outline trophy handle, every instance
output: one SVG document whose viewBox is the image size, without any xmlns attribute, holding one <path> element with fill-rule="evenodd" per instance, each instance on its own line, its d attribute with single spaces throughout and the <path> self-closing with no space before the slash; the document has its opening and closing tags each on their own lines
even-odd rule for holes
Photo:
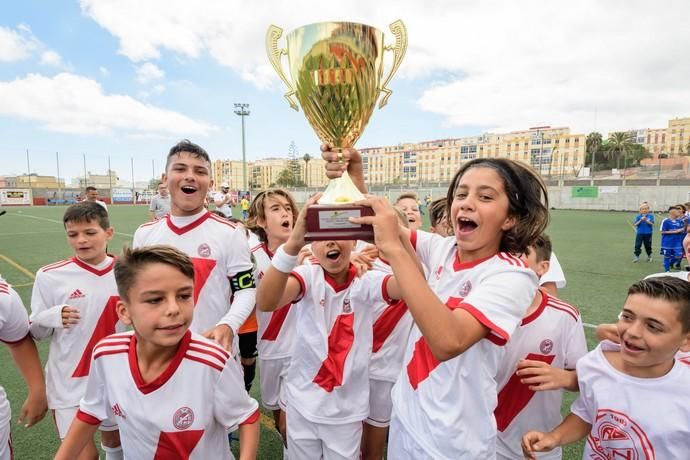
<svg viewBox="0 0 690 460">
<path fill-rule="evenodd" d="M 381 87 L 381 91 L 385 94 L 379 105 L 379 109 L 383 108 L 387 103 L 388 98 L 392 95 L 392 91 L 386 87 L 397 70 L 406 52 L 407 46 L 407 33 L 404 24 L 401 20 L 398 20 L 388 26 L 396 39 L 396 42 L 394 46 L 388 46 L 384 47 L 384 50 L 394 52 L 394 60 L 393 65 L 387 77 Z"/>
<path fill-rule="evenodd" d="M 296 103 L 292 98 L 295 93 L 293 86 L 286 76 L 282 68 L 281 60 L 281 56 L 288 53 L 285 49 L 278 49 L 278 40 L 282 35 L 283 29 L 274 25 L 270 25 L 267 31 L 266 38 L 266 48 L 269 59 L 273 67 L 287 87 L 289 91 L 284 96 L 294 110 L 299 111 L 298 105 Z"/>
</svg>

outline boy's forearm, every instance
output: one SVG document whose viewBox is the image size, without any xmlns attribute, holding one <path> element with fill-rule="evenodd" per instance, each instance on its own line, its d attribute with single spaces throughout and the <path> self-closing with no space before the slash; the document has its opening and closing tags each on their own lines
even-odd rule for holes
<svg viewBox="0 0 690 460">
<path fill-rule="evenodd" d="M 92 425 L 75 418 L 70 426 L 67 436 L 60 446 L 54 460 L 72 460 L 78 457 L 78 456 L 87 444 L 93 437 L 98 428 L 99 425 Z"/>
<path fill-rule="evenodd" d="M 576 442 L 586 437 L 590 433 L 592 426 L 576 415 L 571 412 L 563 421 L 560 425 L 555 428 L 552 433 L 556 438 L 559 446 L 562 446 Z"/>
<path fill-rule="evenodd" d="M 252 460 L 256 458 L 258 450 L 259 439 L 260 433 L 258 420 L 253 423 L 249 424 L 240 425 L 239 429 L 240 445 L 240 460 Z"/>
<path fill-rule="evenodd" d="M 285 289 L 289 275 L 278 270 L 274 266 L 269 266 L 256 292 L 256 308 L 261 311 L 268 312 L 276 310 L 280 306 L 279 303 Z"/>
<path fill-rule="evenodd" d="M 19 342 L 9 345 L 10 352 L 17 366 L 25 381 L 30 392 L 41 392 L 45 393 L 45 382 L 41 363 L 35 343 L 29 335 Z"/>
</svg>

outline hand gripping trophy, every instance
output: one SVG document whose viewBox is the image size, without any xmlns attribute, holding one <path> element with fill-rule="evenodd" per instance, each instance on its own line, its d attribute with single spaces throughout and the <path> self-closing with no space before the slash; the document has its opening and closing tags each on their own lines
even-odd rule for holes
<svg viewBox="0 0 690 460">
<path fill-rule="evenodd" d="M 407 49 L 407 34 L 403 23 L 399 20 L 389 26 L 396 40 L 395 46 L 384 46 L 384 34 L 376 28 L 362 24 L 346 22 L 327 22 L 308 25 L 296 29 L 286 35 L 287 49 L 278 49 L 278 41 L 282 35 L 282 29 L 273 25 L 269 27 L 266 37 L 267 52 L 272 65 L 288 88 L 285 96 L 292 108 L 299 111 L 293 96 L 297 98 L 308 121 L 322 142 L 339 151 L 353 146 L 362 134 L 383 91 L 384 95 L 379 104 L 379 108 L 385 106 L 392 92 L 386 86 L 400 65 Z M 351 224 L 347 218 L 373 214 L 370 208 L 352 204 L 364 198 L 345 172 L 341 178 L 331 180 L 319 203 L 308 210 L 306 240 L 354 239 L 373 240 L 372 226 Z M 392 66 L 384 80 L 384 51 L 394 52 Z M 286 54 L 292 82 L 284 74 L 281 59 Z"/>
</svg>

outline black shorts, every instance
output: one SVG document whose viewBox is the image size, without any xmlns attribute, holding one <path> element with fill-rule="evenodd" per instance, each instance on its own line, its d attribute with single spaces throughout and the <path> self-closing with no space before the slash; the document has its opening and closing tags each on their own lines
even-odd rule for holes
<svg viewBox="0 0 690 460">
<path fill-rule="evenodd" d="M 253 358 L 257 356 L 257 333 L 255 330 L 254 332 L 242 333 L 239 334 L 239 342 L 240 356 L 245 359 Z"/>
</svg>

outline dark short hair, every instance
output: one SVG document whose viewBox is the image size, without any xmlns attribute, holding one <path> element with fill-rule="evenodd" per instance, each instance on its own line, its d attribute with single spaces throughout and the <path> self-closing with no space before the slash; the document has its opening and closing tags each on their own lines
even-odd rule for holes
<svg viewBox="0 0 690 460">
<path fill-rule="evenodd" d="M 453 178 L 447 193 L 447 206 L 448 212 L 455 197 L 456 190 L 463 175 L 472 168 L 491 168 L 501 177 L 509 203 L 508 214 L 516 219 L 516 225 L 508 231 L 504 232 L 499 247 L 499 251 L 514 253 L 525 253 L 528 246 L 532 244 L 545 230 L 549 222 L 548 195 L 547 189 L 543 181 L 536 171 L 523 163 L 505 158 L 478 158 L 463 164 Z"/>
<path fill-rule="evenodd" d="M 690 332 L 690 282 L 686 281 L 682 279 L 668 276 L 661 276 L 641 280 L 633 284 L 628 290 L 628 296 L 635 294 L 641 294 L 654 299 L 661 299 L 674 304 L 679 309 L 679 320 L 681 323 L 683 333 Z"/>
<path fill-rule="evenodd" d="M 550 260 L 552 252 L 552 245 L 550 237 L 546 234 L 541 234 L 528 248 L 527 254 L 529 254 L 533 248 L 536 254 L 537 262 L 547 261 Z"/>
<path fill-rule="evenodd" d="M 119 295 L 124 301 L 129 301 L 129 292 L 135 282 L 137 276 L 143 268 L 150 264 L 157 263 L 165 264 L 177 269 L 187 278 L 194 280 L 194 268 L 191 259 L 183 252 L 169 245 L 154 245 L 133 249 L 125 247 L 121 256 L 117 258 L 114 269 L 114 274 L 116 281 Z"/>
<path fill-rule="evenodd" d="M 72 205 L 68 207 L 63 216 L 63 224 L 66 228 L 66 223 L 79 222 L 88 222 L 95 221 L 102 229 L 107 230 L 110 226 L 109 218 L 107 210 L 99 203 L 87 201 L 83 201 Z"/>
<path fill-rule="evenodd" d="M 88 186 L 85 188 L 85 192 L 93 191 L 97 191 L 97 188 L 93 186 Z"/>
<path fill-rule="evenodd" d="M 441 197 L 431 202 L 428 207 L 429 218 L 431 227 L 435 227 L 439 223 L 442 218 L 447 206 L 447 197 Z"/>
<path fill-rule="evenodd" d="M 176 155 L 186 152 L 196 157 L 204 160 L 209 163 L 209 167 L 211 162 L 209 154 L 201 147 L 187 139 L 183 139 L 172 147 L 169 151 L 166 161 L 166 172 L 171 162 L 171 158 Z"/>
</svg>

